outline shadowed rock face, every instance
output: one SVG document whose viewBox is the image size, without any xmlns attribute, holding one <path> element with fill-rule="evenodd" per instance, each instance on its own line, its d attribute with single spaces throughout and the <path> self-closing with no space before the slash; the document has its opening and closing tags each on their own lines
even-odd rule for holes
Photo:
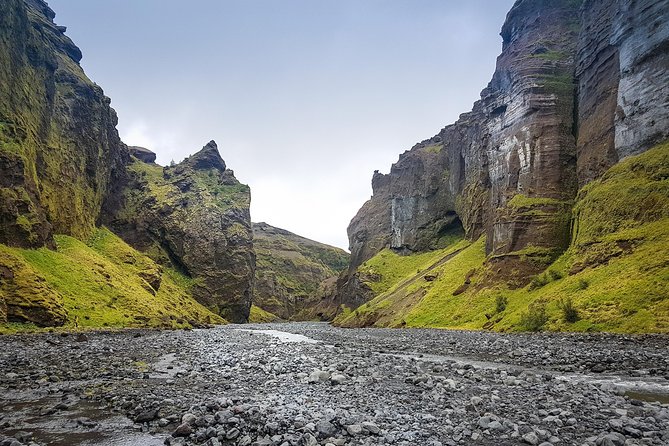
<svg viewBox="0 0 669 446">
<path fill-rule="evenodd" d="M 376 172 L 372 178 L 373 196 L 360 210 L 348 227 L 351 255 L 349 274 L 340 279 L 337 302 L 346 304 L 346 296 L 364 296 L 370 293 L 355 287 L 355 269 L 386 246 L 403 253 L 438 247 L 440 238 L 460 225 L 470 240 L 486 234 L 490 280 L 504 280 L 516 286 L 527 284 L 527 277 L 543 269 L 546 261 L 556 257 L 569 245 L 571 209 L 578 187 L 592 181 L 623 157 L 642 152 L 669 137 L 669 50 L 668 0 L 542 1 L 518 0 L 509 13 L 502 28 L 503 46 L 493 78 L 469 113 L 462 114 L 459 120 L 400 156 L 387 175 Z"/>
<path fill-rule="evenodd" d="M 215 142 L 211 141 L 202 150 L 174 166 L 168 167 L 137 161 L 128 167 L 130 180 L 124 190 L 116 211 L 106 218 L 106 223 L 132 245 L 162 263 L 171 265 L 193 279 L 193 295 L 201 303 L 231 322 L 245 322 L 248 318 L 251 303 L 255 265 L 249 209 L 250 203 L 250 189 L 238 182 L 221 157 Z"/>
<path fill-rule="evenodd" d="M 64 33 L 64 28 L 53 24 L 54 13 L 42 0 L 3 0 L 0 15 L 0 172 L 0 243 L 23 247 L 54 246 L 53 233 L 84 237 L 91 234 L 107 194 L 124 173 L 124 166 L 128 159 L 128 153 L 116 130 L 117 117 L 102 89 L 87 78 L 79 64 L 81 52 Z"/>
</svg>

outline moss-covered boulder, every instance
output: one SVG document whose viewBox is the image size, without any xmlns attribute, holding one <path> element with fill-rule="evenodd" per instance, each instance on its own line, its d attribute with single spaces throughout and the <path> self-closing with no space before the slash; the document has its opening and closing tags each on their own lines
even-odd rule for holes
<svg viewBox="0 0 669 446">
<path fill-rule="evenodd" d="M 334 277 L 347 267 L 349 256 L 344 250 L 307 239 L 282 229 L 274 227 L 266 223 L 253 223 L 254 245 L 257 257 L 257 267 L 254 300 L 256 305 L 284 319 L 300 319 L 317 317 L 317 311 L 312 311 L 321 301 L 323 282 L 330 278 Z"/>
<path fill-rule="evenodd" d="M 174 166 L 164 167 L 137 159 L 128 166 L 128 183 L 118 198 L 115 212 L 103 217 L 108 225 L 125 240 L 163 265 L 174 268 L 194 280 L 193 295 L 198 301 L 215 313 L 232 322 L 244 322 L 248 320 L 252 297 L 255 262 L 249 209 L 251 196 L 249 187 L 239 182 L 220 156 L 215 142 L 211 141 L 200 151 Z"/>
</svg>

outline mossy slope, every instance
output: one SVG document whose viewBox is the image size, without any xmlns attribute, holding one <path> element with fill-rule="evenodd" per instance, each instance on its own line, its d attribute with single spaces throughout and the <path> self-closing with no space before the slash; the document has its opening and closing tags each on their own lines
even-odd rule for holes
<svg viewBox="0 0 669 446">
<path fill-rule="evenodd" d="M 285 230 L 273 227 L 265 223 L 254 223 L 254 247 L 257 258 L 256 282 L 254 292 L 254 304 L 284 319 L 302 319 L 311 317 L 311 308 L 320 301 L 319 290 L 323 281 L 336 276 L 347 266 L 349 255 L 343 250 L 304 238 Z"/>
<path fill-rule="evenodd" d="M 407 258 L 396 258 L 390 263 L 391 253 L 383 252 L 363 265 L 363 269 L 374 265 L 381 278 L 369 285 L 377 294 L 376 298 L 356 310 L 339 315 L 335 323 L 346 326 L 393 326 L 479 329 L 486 328 L 503 331 L 543 328 L 553 330 L 635 332 L 669 332 L 669 142 L 637 156 L 626 159 L 610 169 L 602 178 L 589 184 L 579 192 L 573 211 L 573 237 L 569 249 L 525 287 L 517 289 L 489 285 L 485 281 L 487 262 L 482 238 L 440 264 L 440 259 L 447 257 L 447 251 L 414 255 Z M 424 272 L 414 273 L 405 265 L 418 265 L 421 270 L 434 265 L 427 282 Z M 531 315 L 546 315 L 539 327 L 527 325 Z M 577 317 L 569 321 L 565 314 L 566 301 L 576 309 Z M 377 266 L 390 265 L 384 270 Z"/>
<path fill-rule="evenodd" d="M 212 313 L 194 300 L 191 293 L 194 282 L 173 270 L 162 268 L 149 258 L 132 248 L 104 227 L 98 230 L 84 243 L 72 237 L 60 235 L 55 237 L 58 250 L 11 248 L 0 244 L 0 271 L 11 272 L 13 280 L 3 281 L 1 291 L 7 305 L 9 322 L 20 320 L 42 326 L 61 325 L 68 327 L 132 327 L 139 326 L 162 327 L 178 327 L 224 322 L 220 317 Z M 48 317 L 41 316 L 40 312 L 22 310 L 30 304 L 50 313 Z"/>
</svg>

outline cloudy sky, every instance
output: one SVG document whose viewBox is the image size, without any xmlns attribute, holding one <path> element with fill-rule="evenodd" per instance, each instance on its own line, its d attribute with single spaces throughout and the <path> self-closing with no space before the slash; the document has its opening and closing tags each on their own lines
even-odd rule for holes
<svg viewBox="0 0 669 446">
<path fill-rule="evenodd" d="M 371 176 L 375 169 L 387 172 L 400 153 L 434 134 L 469 109 L 491 77 L 501 46 L 499 31 L 513 0 L 150 0 L 49 0 L 58 24 L 68 26 L 67 33 L 84 52 L 82 63 L 89 77 L 102 86 L 119 115 L 119 131 L 126 144 L 144 146 L 158 153 L 158 163 L 178 162 L 214 138 L 224 159 L 240 180 L 252 186 L 252 220 L 264 221 L 313 239 L 347 248 L 346 226 L 371 193 Z"/>
</svg>

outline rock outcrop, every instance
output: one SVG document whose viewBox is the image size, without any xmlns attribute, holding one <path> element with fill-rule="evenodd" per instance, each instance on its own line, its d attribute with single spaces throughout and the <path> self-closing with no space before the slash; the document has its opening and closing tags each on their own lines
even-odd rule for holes
<svg viewBox="0 0 669 446">
<path fill-rule="evenodd" d="M 0 10 L 0 172 L 0 244 L 27 247 L 54 246 L 53 233 L 84 237 L 91 234 L 106 197 L 124 174 L 128 153 L 116 130 L 117 117 L 102 89 L 87 78 L 79 64 L 82 56 L 80 51 L 64 33 L 64 28 L 53 23 L 54 13 L 42 0 L 3 0 Z"/>
<path fill-rule="evenodd" d="M 200 151 L 174 166 L 166 167 L 137 160 L 128 166 L 129 181 L 120 196 L 114 212 L 104 217 L 103 222 L 137 249 L 148 254 L 161 264 L 170 265 L 194 280 L 193 295 L 198 301 L 217 314 L 232 322 L 244 322 L 248 319 L 252 297 L 255 260 L 249 209 L 251 196 L 248 186 L 239 183 L 220 156 L 215 142 L 211 141 Z"/>
<path fill-rule="evenodd" d="M 571 239 L 571 211 L 578 188 L 599 177 L 604 171 L 626 156 L 643 152 L 669 136 L 668 101 L 669 36 L 668 1 L 636 0 L 570 1 L 517 0 L 502 27 L 503 48 L 493 78 L 469 113 L 463 114 L 458 121 L 403 154 L 387 175 L 375 173 L 372 180 L 373 195 L 349 224 L 349 236 L 352 259 L 348 275 L 342 277 L 336 302 L 347 303 L 347 296 L 364 294 L 364 290 L 350 291 L 358 266 L 387 246 L 398 252 L 417 252 L 441 247 L 440 239 L 461 228 L 470 241 L 486 235 L 486 269 L 489 283 L 506 283 L 514 287 L 523 286 L 568 247 Z"/>
<path fill-rule="evenodd" d="M 318 318 L 316 309 L 324 293 L 323 289 L 348 265 L 349 254 L 340 249 L 304 238 L 285 230 L 271 226 L 266 223 L 254 223 L 253 227 L 255 252 L 257 256 L 257 265 L 254 295 L 254 304 L 284 319 Z"/>
<path fill-rule="evenodd" d="M 139 160 L 146 163 L 155 163 L 156 159 L 156 154 L 148 149 L 143 147 L 135 146 L 130 146 L 128 147 L 130 154 Z"/>
<path fill-rule="evenodd" d="M 176 270 L 177 279 L 165 287 L 162 269 L 130 270 L 129 284 L 138 285 L 143 291 L 110 279 L 114 275 L 94 267 L 92 276 L 86 271 L 71 271 L 81 293 L 85 293 L 86 280 L 102 281 L 117 292 L 112 298 L 101 292 L 100 299 L 112 299 L 89 310 L 97 314 L 105 308 L 123 308 L 114 301 L 133 295 L 127 302 L 153 295 L 145 305 L 131 305 L 125 315 L 97 321 L 101 324 L 134 325 L 154 320 L 157 313 L 169 317 L 182 310 L 184 321 L 198 323 L 223 321 L 193 301 L 193 296 L 213 312 L 237 323 L 247 320 L 253 288 L 254 266 L 248 187 L 239 183 L 223 162 L 214 143 L 178 165 L 164 169 L 155 163 L 155 153 L 140 147 L 128 147 L 122 143 L 116 129 L 117 117 L 102 89 L 87 78 L 79 64 L 83 54 L 53 21 L 55 14 L 43 0 L 1 0 L 0 17 L 0 249 L 0 288 L 0 321 L 27 321 L 42 325 L 60 325 L 82 315 L 77 295 L 68 294 L 74 286 L 52 270 L 36 271 L 33 278 L 25 272 L 42 265 L 39 260 L 45 257 L 56 270 L 58 258 L 70 267 L 72 250 L 61 254 L 59 240 L 85 242 L 76 249 L 83 252 L 104 223 L 158 261 L 165 271 Z M 99 261 L 115 271 L 120 263 Z M 20 248 L 42 248 L 39 252 Z"/>
</svg>

